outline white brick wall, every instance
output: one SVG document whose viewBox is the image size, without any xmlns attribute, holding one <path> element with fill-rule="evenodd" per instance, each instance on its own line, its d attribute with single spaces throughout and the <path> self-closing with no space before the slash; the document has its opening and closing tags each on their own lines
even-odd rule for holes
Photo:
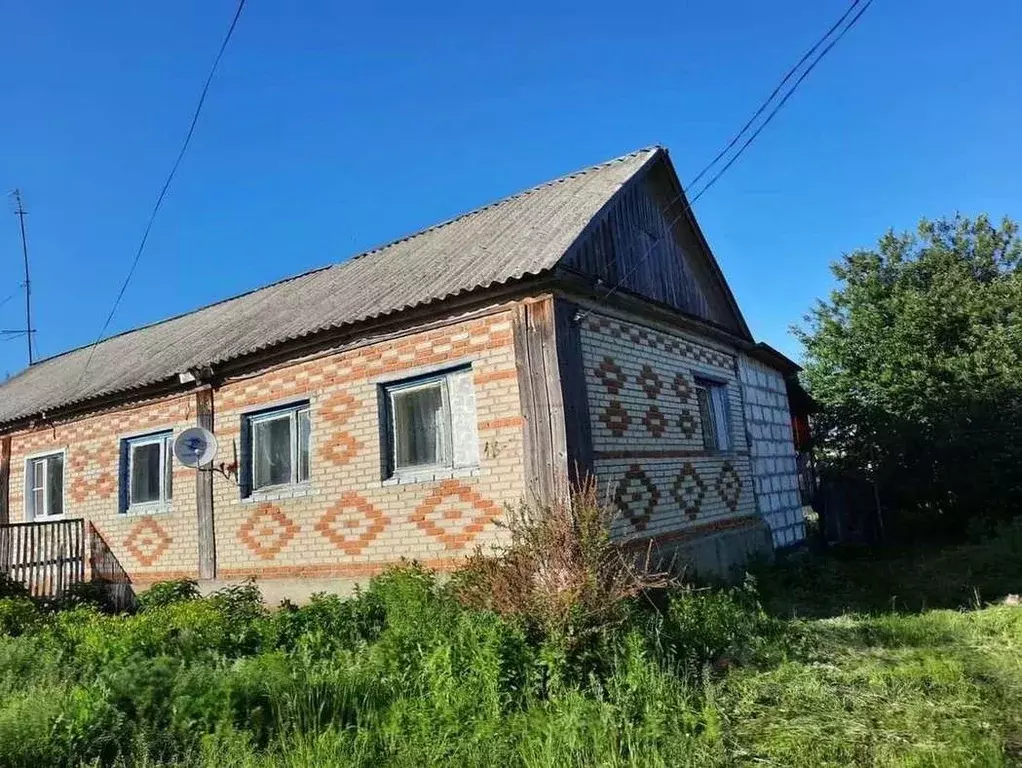
<svg viewBox="0 0 1022 768">
<path fill-rule="evenodd" d="M 760 512 L 771 530 L 775 548 L 789 546 L 805 539 L 805 526 L 798 488 L 796 459 L 785 383 L 782 374 L 743 354 L 739 358 L 739 373 L 745 405 L 745 419 L 752 467 L 753 489 Z"/>
<path fill-rule="evenodd" d="M 615 523 L 613 534 L 622 539 L 705 534 L 758 521 L 749 455 L 746 445 L 743 404 L 734 351 L 720 348 L 693 336 L 665 333 L 593 313 L 582 326 L 581 333 L 593 443 L 595 475 L 618 495 L 623 514 Z M 709 378 L 727 387 L 732 443 L 727 451 L 709 451 L 704 447 L 694 378 Z"/>
</svg>

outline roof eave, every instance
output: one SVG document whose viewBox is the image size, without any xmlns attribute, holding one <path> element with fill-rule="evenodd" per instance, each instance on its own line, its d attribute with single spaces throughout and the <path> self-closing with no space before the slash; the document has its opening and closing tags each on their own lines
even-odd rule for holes
<svg viewBox="0 0 1022 768">
<path fill-rule="evenodd" d="M 214 381 L 226 374 L 234 375 L 264 366 L 269 361 L 279 362 L 291 358 L 297 358 L 310 349 L 325 351 L 344 342 L 352 342 L 379 331 L 383 327 L 399 327 L 407 321 L 417 324 L 427 323 L 444 315 L 466 309 L 465 305 L 472 306 L 491 303 L 496 300 L 507 300 L 548 287 L 545 281 L 554 273 L 551 268 L 528 273 L 519 277 L 460 292 L 427 302 L 355 321 L 325 327 L 304 335 L 285 339 L 250 352 L 209 362 L 199 367 L 208 369 L 203 378 Z M 0 422 L 0 434 L 14 432 L 42 421 L 73 419 L 130 402 L 155 399 L 194 390 L 195 383 L 182 383 L 176 374 L 127 388 L 116 389 L 19 416 Z"/>
</svg>

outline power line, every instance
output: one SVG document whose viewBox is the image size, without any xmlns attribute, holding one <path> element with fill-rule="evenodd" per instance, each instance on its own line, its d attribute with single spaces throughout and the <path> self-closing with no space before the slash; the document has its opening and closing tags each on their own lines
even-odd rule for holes
<svg viewBox="0 0 1022 768">
<path fill-rule="evenodd" d="M 148 239 L 151 229 L 173 179 L 180 165 L 190 143 L 212 81 L 225 51 L 233 34 L 245 4 L 245 0 L 239 0 L 234 16 L 219 48 L 203 87 L 182 145 L 163 185 L 148 220 L 133 260 L 110 311 L 96 340 L 91 346 L 89 354 L 78 380 L 76 390 L 80 387 L 97 347 L 107 330 L 132 278 Z"/>
<path fill-rule="evenodd" d="M 7 303 L 17 296 L 20 291 L 16 291 L 2 300 L 0 300 L 0 307 L 4 306 Z"/>
<path fill-rule="evenodd" d="M 683 203 L 683 208 L 667 225 L 665 229 L 670 232 L 680 219 L 692 210 L 692 205 L 713 186 L 744 152 L 786 103 L 810 73 L 828 53 L 858 21 L 874 0 L 866 0 L 865 4 L 851 20 L 809 65 L 767 117 L 718 173 L 706 183 L 698 193 L 686 202 L 684 189 L 667 204 L 665 214 L 679 201 Z M 826 40 L 856 6 L 861 0 L 853 0 L 851 7 L 841 17 L 824 35 L 782 80 L 779 86 L 726 148 L 697 175 L 697 179 L 718 161 L 728 149 L 734 145 L 747 128 L 763 110 L 783 84 L 791 75 L 822 42 Z M 621 277 L 600 300 L 604 301 L 611 296 L 642 266 L 659 243 L 659 240 L 652 242 L 640 259 Z M 592 312 L 590 311 L 579 314 L 578 319 L 582 319 Z M 694 179 L 688 186 L 690 188 L 695 183 Z"/>
<path fill-rule="evenodd" d="M 757 110 L 731 139 L 727 145 L 705 166 L 700 170 L 687 186 L 691 188 L 723 157 L 729 152 L 773 100 L 790 79 L 812 55 L 834 32 L 854 10 L 861 0 L 854 0 L 845 12 L 807 52 L 791 67 L 787 70 L 782 79 L 766 99 L 762 102 Z"/>
<path fill-rule="evenodd" d="M 683 189 L 690 189 L 734 146 L 782 89 L 784 85 L 812 55 L 834 32 L 855 9 L 862 0 L 853 0 L 849 7 L 839 18 L 814 44 L 784 75 L 778 84 L 750 118 L 721 151 L 707 164 L 694 177 Z M 785 97 L 785 101 L 798 85 L 825 54 L 825 50 L 813 63 Z M 684 190 L 667 202 L 666 208 L 668 212 L 677 202 L 684 200 Z M 858 20 L 857 16 L 845 31 Z M 776 110 L 768 118 L 767 123 L 772 117 Z M 827 50 L 834 46 L 832 42 Z M 695 201 L 691 199 L 689 206 Z M 868 1 L 867 5 L 871 4 L 872 0 Z"/>
<path fill-rule="evenodd" d="M 701 190 L 693 196 L 690 204 L 694 204 L 734 163 L 783 107 L 805 79 L 828 53 L 858 21 L 871 5 L 874 0 L 868 0 L 853 18 L 823 50 L 813 61 L 798 79 L 792 87 L 747 140 L 739 150 Z"/>
</svg>

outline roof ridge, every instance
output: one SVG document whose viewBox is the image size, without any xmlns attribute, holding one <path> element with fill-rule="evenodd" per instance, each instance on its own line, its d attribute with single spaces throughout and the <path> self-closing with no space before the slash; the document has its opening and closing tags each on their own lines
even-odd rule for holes
<svg viewBox="0 0 1022 768">
<path fill-rule="evenodd" d="M 666 151 L 663 146 L 656 144 L 644 147 L 614 158 L 570 172 L 457 215 L 453 217 L 425 228 L 384 243 L 362 252 L 332 266 L 339 266 L 361 258 L 381 252 L 391 247 L 443 228 L 452 224 L 549 187 L 636 157 L 647 152 Z"/>
</svg>

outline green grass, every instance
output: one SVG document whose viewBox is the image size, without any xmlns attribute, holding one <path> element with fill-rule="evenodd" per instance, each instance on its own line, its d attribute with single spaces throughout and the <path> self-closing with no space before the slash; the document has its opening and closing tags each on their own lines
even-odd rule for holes
<svg viewBox="0 0 1022 768">
<path fill-rule="evenodd" d="M 756 589 L 678 591 L 633 602 L 619 626 L 594 637 L 550 633 L 491 613 L 464 608 L 429 574 L 412 568 L 386 575 L 351 601 L 326 596 L 303 608 L 266 612 L 244 587 L 205 600 L 180 587 L 158 590 L 136 616 L 107 616 L 87 607 L 47 613 L 16 599 L 0 600 L 0 765 L 245 766 L 740 766 L 1022 766 L 1022 608 L 997 604 L 1006 593 L 1022 591 L 1022 532 L 1011 530 L 984 542 L 905 555 L 799 558 L 758 574 Z"/>
</svg>

